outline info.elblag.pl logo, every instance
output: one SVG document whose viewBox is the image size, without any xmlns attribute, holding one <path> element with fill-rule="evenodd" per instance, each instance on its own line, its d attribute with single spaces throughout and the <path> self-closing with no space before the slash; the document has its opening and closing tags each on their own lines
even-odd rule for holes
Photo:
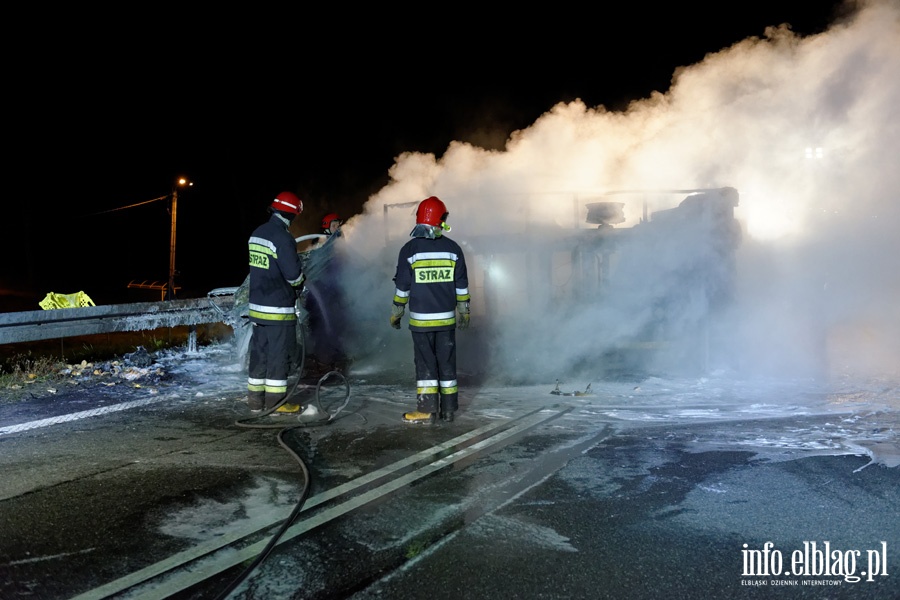
<svg viewBox="0 0 900 600">
<path fill-rule="evenodd" d="M 761 549 L 750 549 L 746 543 L 742 547 L 743 570 L 741 575 L 747 577 L 784 577 L 807 578 L 839 577 L 843 580 L 816 581 L 803 579 L 780 583 L 794 585 L 839 585 L 843 582 L 854 583 L 861 581 L 873 581 L 878 577 L 887 576 L 887 542 L 881 541 L 879 547 L 864 550 L 854 549 L 843 550 L 831 547 L 829 540 L 819 543 L 812 541 L 804 541 L 801 549 L 794 549 L 788 557 L 771 542 L 767 541 Z M 765 585 L 770 582 L 756 583 Z"/>
</svg>

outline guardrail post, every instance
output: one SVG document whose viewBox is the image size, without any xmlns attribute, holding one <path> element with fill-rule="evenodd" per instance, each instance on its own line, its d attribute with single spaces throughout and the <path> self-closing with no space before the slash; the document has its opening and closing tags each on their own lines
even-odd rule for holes
<svg viewBox="0 0 900 600">
<path fill-rule="evenodd" d="M 188 344 L 187 350 L 190 354 L 198 351 L 197 336 L 196 326 L 193 325 L 189 327 Z"/>
</svg>

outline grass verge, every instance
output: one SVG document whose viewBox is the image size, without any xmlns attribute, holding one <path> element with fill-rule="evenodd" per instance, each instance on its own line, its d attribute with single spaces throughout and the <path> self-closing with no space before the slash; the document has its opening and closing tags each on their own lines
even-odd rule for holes
<svg viewBox="0 0 900 600">
<path fill-rule="evenodd" d="M 41 383 L 51 383 L 65 378 L 72 365 L 85 364 L 118 359 L 142 346 L 150 353 L 160 350 L 187 345 L 191 328 L 183 326 L 146 331 L 119 332 L 6 345 L 0 346 L 0 401 L 16 400 L 29 394 L 29 388 Z M 231 328 L 222 324 L 196 325 L 197 343 L 201 345 L 224 339 L 232 334 Z"/>
</svg>

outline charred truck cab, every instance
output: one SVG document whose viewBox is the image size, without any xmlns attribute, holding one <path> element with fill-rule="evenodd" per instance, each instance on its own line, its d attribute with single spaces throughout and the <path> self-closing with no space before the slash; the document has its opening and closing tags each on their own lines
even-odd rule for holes
<svg viewBox="0 0 900 600">
<path fill-rule="evenodd" d="M 665 372 L 706 372 L 710 367 L 710 351 L 721 346 L 728 336 L 728 317 L 735 295 L 736 256 L 742 237 L 741 228 L 733 213 L 740 197 L 734 188 L 683 190 L 686 194 L 677 206 L 648 214 L 645 206 L 640 222 L 632 227 L 619 229 L 614 227 L 625 220 L 623 212 L 624 203 L 604 201 L 587 203 L 587 223 L 597 226 L 573 248 L 573 263 L 581 285 L 572 290 L 584 300 L 590 299 L 620 307 L 623 318 L 627 312 L 638 326 L 622 337 L 616 347 L 605 351 L 602 358 L 608 367 L 627 370 L 644 370 L 648 367 Z"/>
</svg>

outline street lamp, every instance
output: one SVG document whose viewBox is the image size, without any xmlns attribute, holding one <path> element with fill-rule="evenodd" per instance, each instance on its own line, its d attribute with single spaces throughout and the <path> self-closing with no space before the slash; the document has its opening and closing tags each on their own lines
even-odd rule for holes
<svg viewBox="0 0 900 600">
<path fill-rule="evenodd" d="M 176 240 L 177 202 L 179 188 L 191 187 L 194 184 L 182 175 L 175 182 L 172 193 L 171 210 L 170 254 L 169 261 L 169 274 L 166 292 L 166 300 L 172 300 L 175 298 L 175 262 Z"/>
</svg>

